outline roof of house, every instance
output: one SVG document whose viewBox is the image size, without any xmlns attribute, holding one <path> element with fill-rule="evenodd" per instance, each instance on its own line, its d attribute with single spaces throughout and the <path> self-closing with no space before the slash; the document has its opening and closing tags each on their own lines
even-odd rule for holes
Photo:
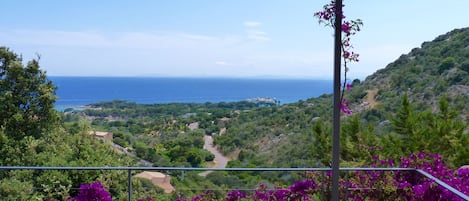
<svg viewBox="0 0 469 201">
<path fill-rule="evenodd" d="M 190 123 L 188 126 L 189 129 L 192 130 L 200 128 L 199 127 L 199 122 L 192 122 L 194 123 Z"/>
<path fill-rule="evenodd" d="M 153 172 L 145 171 L 140 173 L 134 176 L 136 177 L 147 178 L 147 179 L 156 178 L 165 178 L 167 175 L 164 174 L 159 172 Z"/>
<path fill-rule="evenodd" d="M 98 136 L 105 136 L 112 133 L 108 132 L 96 131 L 89 131 L 89 134 L 92 134 Z"/>
<path fill-rule="evenodd" d="M 170 193 L 174 191 L 176 189 L 171 185 L 170 180 L 170 176 L 159 172 L 155 172 L 145 171 L 133 176 L 135 177 L 148 179 L 152 181 L 152 183 L 158 186 L 163 189 L 165 193 Z M 161 182 L 161 179 L 163 179 L 163 182 Z M 159 179 L 157 180 L 152 180 L 154 179 Z"/>
</svg>

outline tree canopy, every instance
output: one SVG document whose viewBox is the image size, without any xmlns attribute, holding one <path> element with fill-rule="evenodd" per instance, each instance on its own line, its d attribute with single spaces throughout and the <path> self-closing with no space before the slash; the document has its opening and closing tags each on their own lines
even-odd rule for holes
<svg viewBox="0 0 469 201">
<path fill-rule="evenodd" d="M 53 105 L 57 98 L 55 94 L 56 88 L 47 77 L 44 71 L 41 70 L 38 62 L 39 58 L 31 60 L 24 66 L 21 55 L 19 56 L 5 47 L 0 47 L 0 127 L 8 138 L 17 139 L 21 139 L 26 136 L 30 136 L 37 138 L 41 136 L 43 132 L 53 127 L 58 121 L 58 113 L 54 110 Z"/>
</svg>

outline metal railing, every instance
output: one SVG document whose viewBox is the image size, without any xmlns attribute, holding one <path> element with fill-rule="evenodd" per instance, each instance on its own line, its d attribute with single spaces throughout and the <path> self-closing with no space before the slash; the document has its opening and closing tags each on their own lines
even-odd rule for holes
<svg viewBox="0 0 469 201">
<path fill-rule="evenodd" d="M 81 170 L 85 171 L 90 170 L 116 170 L 127 171 L 128 200 L 132 200 L 132 171 L 183 171 L 181 172 L 188 171 L 304 171 L 321 172 L 332 171 L 332 168 L 199 168 L 177 167 L 106 167 L 108 166 L 100 167 L 70 167 L 48 166 L 0 166 L 0 170 Z M 437 178 L 422 170 L 413 168 L 339 168 L 340 172 L 361 171 L 406 171 L 415 172 L 433 181 L 445 189 L 456 195 L 464 200 L 469 201 L 469 196 L 450 186 L 444 182 Z"/>
</svg>

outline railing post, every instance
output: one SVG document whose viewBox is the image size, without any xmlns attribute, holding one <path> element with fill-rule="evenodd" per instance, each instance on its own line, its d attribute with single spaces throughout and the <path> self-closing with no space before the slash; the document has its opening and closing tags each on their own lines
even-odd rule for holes
<svg viewBox="0 0 469 201">
<path fill-rule="evenodd" d="M 128 200 L 131 201 L 132 201 L 132 178 L 131 169 L 128 169 Z"/>
<path fill-rule="evenodd" d="M 184 180 L 185 178 L 185 173 L 183 169 L 181 172 L 181 179 Z M 184 169 L 184 166 L 183 167 Z"/>
</svg>

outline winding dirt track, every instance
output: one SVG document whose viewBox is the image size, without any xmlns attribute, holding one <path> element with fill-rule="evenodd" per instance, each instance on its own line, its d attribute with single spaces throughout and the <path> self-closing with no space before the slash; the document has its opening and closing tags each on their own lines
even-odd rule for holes
<svg viewBox="0 0 469 201">
<path fill-rule="evenodd" d="M 215 148 L 213 144 L 213 140 L 212 136 L 207 135 L 205 136 L 204 137 L 204 149 L 208 150 L 210 152 L 215 155 L 214 161 L 214 165 L 210 168 L 225 168 L 229 160 L 230 159 L 226 157 Z M 211 173 L 213 171 L 206 171 L 201 173 L 200 172 L 199 176 L 204 176 L 204 177 Z"/>
<path fill-rule="evenodd" d="M 380 103 L 375 100 L 375 96 L 376 96 L 379 90 L 378 89 L 374 89 L 372 90 L 367 90 L 367 99 L 366 99 L 369 104 L 370 104 L 370 108 L 373 108 L 379 104 Z"/>
</svg>

